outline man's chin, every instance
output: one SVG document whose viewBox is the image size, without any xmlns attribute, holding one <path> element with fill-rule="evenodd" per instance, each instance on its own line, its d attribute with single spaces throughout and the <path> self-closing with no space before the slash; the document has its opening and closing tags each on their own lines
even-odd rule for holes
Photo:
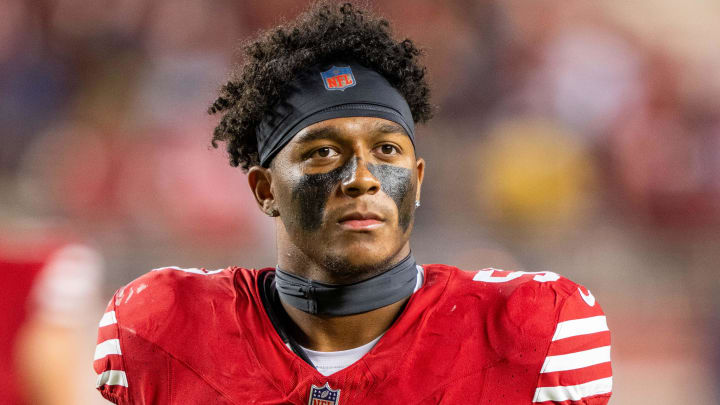
<svg viewBox="0 0 720 405">
<path fill-rule="evenodd" d="M 372 277 L 385 271 L 391 264 L 395 255 L 392 251 L 384 254 L 386 247 L 374 246 L 374 244 L 359 244 L 345 248 L 341 254 L 327 255 L 323 261 L 323 265 L 329 273 L 333 275 L 333 278 L 342 283 L 350 283 L 363 280 Z"/>
</svg>

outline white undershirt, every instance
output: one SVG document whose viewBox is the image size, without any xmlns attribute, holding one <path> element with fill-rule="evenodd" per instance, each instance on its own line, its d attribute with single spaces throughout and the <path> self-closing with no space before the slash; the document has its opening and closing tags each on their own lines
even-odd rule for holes
<svg viewBox="0 0 720 405">
<path fill-rule="evenodd" d="M 318 371 L 325 376 L 328 376 L 350 366 L 361 358 L 372 349 L 384 334 L 384 333 L 373 340 L 359 347 L 341 351 L 325 352 L 316 351 L 305 348 L 301 346 Z M 416 285 L 413 293 L 419 290 L 424 281 L 424 271 L 422 267 L 418 265 L 417 268 L 418 271 Z"/>
<path fill-rule="evenodd" d="M 356 348 L 346 350 L 329 352 L 321 352 L 308 349 L 303 347 L 303 349 L 318 371 L 325 376 L 327 376 L 339 371 L 353 364 L 361 358 L 372 349 L 382 336 L 382 334 L 368 343 Z"/>
</svg>

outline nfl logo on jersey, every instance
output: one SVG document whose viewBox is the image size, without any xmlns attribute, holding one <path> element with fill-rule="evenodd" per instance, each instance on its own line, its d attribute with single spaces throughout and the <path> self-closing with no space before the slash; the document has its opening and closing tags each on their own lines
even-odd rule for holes
<svg viewBox="0 0 720 405">
<path fill-rule="evenodd" d="M 320 73 L 326 90 L 339 90 L 343 91 L 347 88 L 355 86 L 356 82 L 354 76 L 350 67 L 340 67 L 332 66 L 329 70 Z"/>
<path fill-rule="evenodd" d="M 308 405 L 338 405 L 339 401 L 340 389 L 332 390 L 329 386 L 327 382 L 323 387 L 318 387 L 312 384 Z"/>
</svg>

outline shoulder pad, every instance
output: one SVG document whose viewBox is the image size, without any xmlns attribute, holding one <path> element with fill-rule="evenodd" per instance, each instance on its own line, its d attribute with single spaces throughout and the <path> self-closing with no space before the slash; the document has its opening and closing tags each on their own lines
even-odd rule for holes
<svg viewBox="0 0 720 405">
<path fill-rule="evenodd" d="M 118 290 L 110 301 L 99 324 L 97 345 L 94 360 L 94 368 L 98 375 L 97 388 L 106 399 L 119 404 L 133 403 L 132 397 L 152 389 L 141 377 L 145 371 L 137 368 L 128 370 L 128 365 L 148 360 L 149 353 L 161 354 L 155 347 L 174 349 L 192 339 L 197 328 L 207 327 L 203 323 L 212 322 L 206 314 L 211 313 L 216 317 L 225 317 L 220 321 L 225 323 L 233 305 L 213 306 L 225 299 L 230 304 L 234 298 L 233 280 L 234 269 L 208 271 L 204 269 L 184 269 L 176 267 L 167 267 L 154 270 L 145 274 Z"/>
<path fill-rule="evenodd" d="M 188 312 L 203 311 L 202 303 L 211 299 L 217 299 L 218 294 L 232 296 L 232 272 L 228 270 L 209 270 L 193 268 L 164 267 L 150 271 L 118 290 L 114 297 L 115 310 L 122 322 L 123 327 L 130 328 L 147 339 L 151 339 L 157 335 L 163 335 L 167 326 L 171 325 L 174 319 L 189 316 Z"/>
<path fill-rule="evenodd" d="M 493 269 L 479 270 L 471 279 L 479 283 L 478 288 L 482 288 L 491 297 L 489 302 L 488 335 L 491 345 L 501 357 L 517 363 L 534 363 L 542 360 L 556 327 L 562 306 L 577 287 L 575 283 L 553 272 L 536 272 L 508 271 Z"/>
</svg>

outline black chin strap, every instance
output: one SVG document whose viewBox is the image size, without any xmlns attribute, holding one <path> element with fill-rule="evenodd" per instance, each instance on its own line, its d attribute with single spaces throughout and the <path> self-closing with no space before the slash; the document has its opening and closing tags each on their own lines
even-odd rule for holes
<svg viewBox="0 0 720 405">
<path fill-rule="evenodd" d="M 417 277 L 416 263 L 411 253 L 398 264 L 383 273 L 366 280 L 346 285 L 337 285 L 322 283 L 294 275 L 277 268 L 275 274 L 275 285 L 280 298 L 283 302 L 307 313 L 316 315 L 335 316 L 342 316 L 368 312 L 397 302 L 411 295 L 415 289 Z"/>
</svg>

